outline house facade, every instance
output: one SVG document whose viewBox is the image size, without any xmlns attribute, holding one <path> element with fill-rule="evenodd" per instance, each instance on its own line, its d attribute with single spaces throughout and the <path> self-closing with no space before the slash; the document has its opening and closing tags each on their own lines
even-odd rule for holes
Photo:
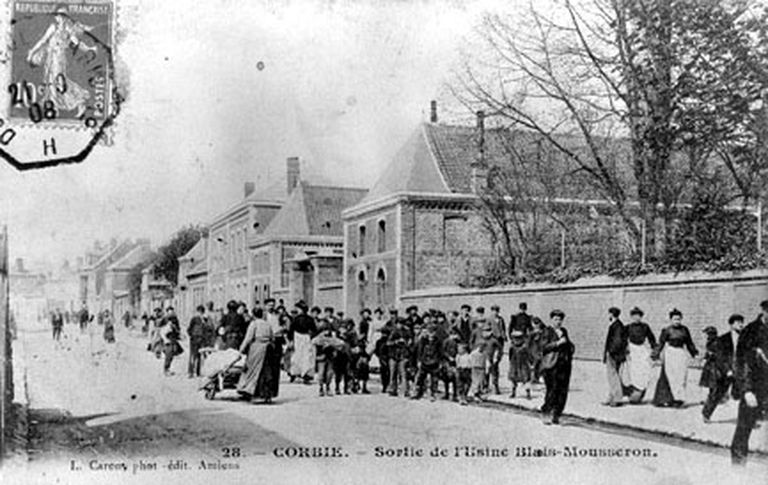
<svg viewBox="0 0 768 485">
<path fill-rule="evenodd" d="M 348 314 L 355 315 L 363 308 L 399 306 L 401 297 L 407 292 L 432 287 L 451 286 L 468 282 L 474 275 L 481 274 L 486 264 L 494 259 L 495 250 L 489 234 L 483 227 L 483 219 L 477 210 L 478 198 L 477 194 L 485 180 L 488 168 L 481 158 L 478 163 L 478 130 L 472 127 L 444 125 L 436 123 L 423 123 L 399 150 L 365 198 L 358 204 L 344 211 L 344 306 Z"/>
<path fill-rule="evenodd" d="M 367 194 L 365 189 L 313 185 L 306 182 L 300 182 L 293 188 L 287 201 L 263 233 L 255 237 L 250 244 L 251 257 L 253 265 L 253 282 L 255 301 L 261 301 L 270 297 L 281 300 L 287 305 L 292 305 L 302 299 L 309 305 L 341 307 L 343 300 L 343 226 L 341 214 L 344 209 L 357 203 Z"/>
</svg>

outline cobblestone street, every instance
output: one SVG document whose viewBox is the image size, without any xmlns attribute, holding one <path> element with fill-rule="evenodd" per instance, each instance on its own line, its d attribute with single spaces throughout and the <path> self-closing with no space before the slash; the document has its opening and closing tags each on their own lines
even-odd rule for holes
<svg viewBox="0 0 768 485">
<path fill-rule="evenodd" d="M 18 346 L 25 361 L 30 412 L 29 461 L 14 460 L 3 470 L 13 483 L 54 483 L 103 483 L 107 477 L 111 483 L 181 483 L 215 468 L 217 480 L 228 483 L 261 483 L 279 470 L 288 482 L 357 483 L 353 476 L 370 483 L 385 475 L 399 483 L 409 483 L 415 470 L 436 484 L 483 477 L 484 483 L 536 480 L 567 474 L 573 482 L 614 483 L 694 483 L 681 477 L 721 478 L 726 483 L 745 483 L 766 473 L 765 461 L 755 458 L 743 472 L 730 468 L 727 450 L 704 447 L 683 447 L 590 429 L 583 424 L 565 419 L 563 426 L 545 427 L 537 417 L 494 407 L 462 406 L 449 402 L 414 401 L 377 394 L 378 383 L 371 384 L 375 394 L 319 398 L 316 387 L 282 382 L 280 395 L 273 405 L 253 405 L 239 401 L 235 392 L 227 390 L 209 402 L 197 390 L 199 383 L 184 376 L 185 358 L 174 363 L 175 376 L 163 377 L 160 362 L 146 350 L 145 339 L 124 330 L 117 333 L 117 343 L 106 347 L 96 327 L 87 335 L 67 326 L 61 344 L 54 344 L 45 328 L 21 332 Z M 590 450 L 616 450 L 641 456 L 598 458 L 589 457 Z M 347 472 L 344 479 L 335 478 L 342 465 Z M 430 456 L 436 449 L 448 457 Z"/>
</svg>

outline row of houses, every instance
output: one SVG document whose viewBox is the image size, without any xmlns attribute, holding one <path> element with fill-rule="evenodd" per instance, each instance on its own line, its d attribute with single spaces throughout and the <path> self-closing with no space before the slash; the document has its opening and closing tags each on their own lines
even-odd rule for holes
<svg viewBox="0 0 768 485">
<path fill-rule="evenodd" d="M 484 264 L 494 256 L 493 246 L 477 210 L 477 198 L 487 173 L 488 161 L 484 159 L 482 127 L 455 126 L 438 123 L 434 109 L 431 120 L 418 126 L 372 186 L 365 188 L 319 185 L 301 179 L 301 160 L 295 157 L 286 159 L 285 181 L 261 191 L 246 182 L 242 200 L 217 216 L 208 226 L 208 235 L 179 260 L 180 266 L 176 299 L 184 314 L 191 314 L 195 306 L 211 301 L 219 309 L 232 299 L 252 305 L 271 297 L 291 305 L 301 299 L 310 305 L 331 306 L 353 315 L 365 307 L 396 307 L 404 294 L 416 290 L 461 283 L 483 270 Z"/>
</svg>

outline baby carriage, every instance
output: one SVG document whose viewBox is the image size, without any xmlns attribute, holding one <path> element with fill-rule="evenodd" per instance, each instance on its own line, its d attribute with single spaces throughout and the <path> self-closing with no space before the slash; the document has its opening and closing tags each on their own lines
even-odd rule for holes
<svg viewBox="0 0 768 485">
<path fill-rule="evenodd" d="M 235 389 L 237 385 L 244 368 L 244 361 L 237 350 L 229 349 L 221 351 L 210 347 L 200 349 L 201 356 L 204 358 L 203 373 L 206 379 L 205 382 L 200 388 L 204 392 L 204 397 L 209 400 L 212 400 L 218 392 L 228 389 Z"/>
</svg>

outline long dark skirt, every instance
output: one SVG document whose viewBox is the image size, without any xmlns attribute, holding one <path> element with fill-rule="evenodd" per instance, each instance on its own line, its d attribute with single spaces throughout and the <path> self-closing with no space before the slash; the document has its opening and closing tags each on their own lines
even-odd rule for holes
<svg viewBox="0 0 768 485">
<path fill-rule="evenodd" d="M 675 399 L 672 393 L 664 367 L 662 367 L 656 387 L 652 403 L 655 406 L 668 406 L 674 403 Z"/>
<path fill-rule="evenodd" d="M 280 375 L 281 371 L 281 366 L 283 355 L 283 347 L 282 343 L 278 341 L 270 345 L 267 354 L 266 364 L 268 370 L 267 374 L 269 374 L 267 386 L 273 398 L 278 396 L 279 392 Z"/>
<path fill-rule="evenodd" d="M 244 371 L 238 383 L 237 390 L 250 396 L 264 399 L 273 397 L 270 388 L 271 373 L 267 363 L 270 344 L 253 342 L 249 348 Z"/>
<path fill-rule="evenodd" d="M 509 380 L 513 382 L 520 383 L 528 382 L 531 377 L 531 356 L 526 345 L 518 346 L 512 345 L 509 350 Z"/>
</svg>

